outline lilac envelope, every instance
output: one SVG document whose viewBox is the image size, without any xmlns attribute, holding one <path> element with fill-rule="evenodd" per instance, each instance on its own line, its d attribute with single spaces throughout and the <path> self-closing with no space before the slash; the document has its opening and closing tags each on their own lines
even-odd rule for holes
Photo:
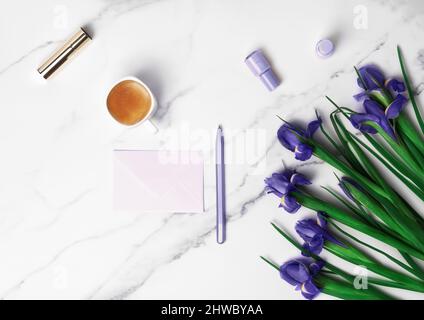
<svg viewBox="0 0 424 320">
<path fill-rule="evenodd" d="M 185 151 L 150 151 L 128 150 L 114 150 L 114 206 L 116 210 L 152 212 L 188 212 L 192 213 L 204 211 L 203 188 L 203 160 L 201 152 Z"/>
</svg>

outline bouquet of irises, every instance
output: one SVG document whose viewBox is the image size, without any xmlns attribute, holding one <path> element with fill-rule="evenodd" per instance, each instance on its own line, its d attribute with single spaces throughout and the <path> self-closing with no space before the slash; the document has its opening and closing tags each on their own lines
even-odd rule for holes
<svg viewBox="0 0 424 320">
<path fill-rule="evenodd" d="M 301 173 L 291 170 L 278 171 L 265 180 L 267 192 L 276 195 L 279 199 L 281 208 L 292 214 L 297 212 L 302 205 L 316 212 L 316 217 L 299 220 L 294 229 L 304 243 L 297 242 L 276 223 L 272 223 L 273 228 L 300 251 L 300 257 L 279 265 L 264 257 L 260 257 L 280 273 L 281 278 L 300 291 L 305 298 L 312 299 L 321 292 L 343 299 L 394 299 L 388 290 L 380 290 L 384 287 L 401 289 L 424 293 L 424 270 L 421 265 L 424 260 L 424 216 L 393 188 L 387 180 L 388 173 L 410 191 L 422 208 L 424 199 L 424 124 L 399 46 L 397 52 L 403 79 L 387 79 L 378 67 L 371 65 L 355 68 L 359 92 L 353 97 L 364 107 L 361 112 L 339 105 L 327 96 L 328 101 L 335 107 L 329 117 L 334 133 L 327 132 L 319 115 L 304 129 L 284 120 L 277 133 L 278 140 L 287 149 L 293 152 L 296 159 L 303 161 L 315 156 L 334 168 L 340 191 L 326 187 L 322 187 L 334 201 L 330 201 L 314 194 L 308 187 L 312 182 Z M 331 263 L 320 256 L 323 250 L 356 266 L 364 267 L 373 274 L 366 279 L 367 286 L 358 286 L 357 276 Z M 415 119 L 411 119 L 403 109 L 410 103 L 414 111 Z M 319 129 L 322 133 L 324 141 L 320 143 L 313 135 Z"/>
</svg>

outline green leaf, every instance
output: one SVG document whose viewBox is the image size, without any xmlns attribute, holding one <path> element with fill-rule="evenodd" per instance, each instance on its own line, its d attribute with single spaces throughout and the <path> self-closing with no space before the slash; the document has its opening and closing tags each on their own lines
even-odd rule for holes
<svg viewBox="0 0 424 320">
<path fill-rule="evenodd" d="M 413 278 L 393 270 L 379 263 L 358 249 L 351 245 L 346 247 L 341 246 L 327 241 L 324 247 L 325 249 L 338 257 L 356 265 L 365 267 L 369 270 L 377 274 L 395 282 L 395 284 L 390 282 L 380 283 L 382 285 L 406 289 L 418 292 L 424 292 L 424 282 L 418 279 Z"/>
<path fill-rule="evenodd" d="M 377 130 L 378 134 L 384 138 L 384 139 L 390 146 L 399 156 L 402 160 L 414 170 L 421 176 L 424 177 L 424 173 L 423 173 L 421 168 L 406 148 L 400 144 L 400 141 L 397 142 L 392 139 L 379 125 L 371 121 L 366 121 L 363 123 Z"/>
<path fill-rule="evenodd" d="M 400 180 L 412 191 L 422 200 L 424 201 L 424 192 L 421 190 L 424 190 L 424 186 L 420 188 L 411 181 L 409 176 L 397 168 L 393 167 L 393 165 L 387 161 L 359 139 L 355 136 L 353 134 L 350 136 L 356 140 L 358 144 L 359 144 L 363 147 L 369 152 L 379 161 L 391 172 Z M 414 182 L 418 182 L 420 186 L 419 180 L 415 180 Z"/>
<path fill-rule="evenodd" d="M 299 192 L 292 192 L 291 195 L 295 197 L 300 204 L 312 210 L 325 212 L 332 218 L 346 225 L 374 238 L 405 252 L 420 259 L 424 260 L 424 253 L 408 244 L 379 230 L 378 229 L 349 216 L 345 211 L 334 206 L 326 201 L 311 197 Z"/>
<path fill-rule="evenodd" d="M 404 252 L 400 252 L 403 257 L 408 264 L 413 268 L 416 273 L 416 275 L 420 278 L 424 280 L 424 271 L 421 266 L 417 264 L 411 256 Z"/>
<path fill-rule="evenodd" d="M 346 175 L 350 176 L 355 179 L 363 185 L 365 185 L 369 188 L 375 192 L 388 199 L 390 198 L 384 190 L 378 185 L 368 179 L 351 168 L 346 164 L 330 154 L 329 152 L 317 144 L 313 145 L 315 155 L 322 160 L 326 162 L 332 166 Z"/>
<path fill-rule="evenodd" d="M 413 268 L 409 266 L 397 259 L 385 252 L 355 237 L 344 230 L 335 223 L 332 221 L 330 221 L 330 224 L 336 228 L 341 233 L 359 244 L 371 249 L 380 254 L 384 256 L 410 273 L 421 279 L 424 279 L 424 272 L 422 275 Z M 410 256 L 405 254 L 407 256 L 411 259 Z"/>
<path fill-rule="evenodd" d="M 352 149 L 352 153 L 364 169 L 366 175 L 375 182 L 379 184 L 381 187 L 387 191 L 390 191 L 387 184 L 381 176 L 374 164 L 369 160 L 367 156 L 355 141 L 352 137 L 351 134 L 345 127 L 337 117 L 335 117 L 335 120 L 338 124 L 343 132 L 344 139 L 346 140 L 346 144 Z"/>
<path fill-rule="evenodd" d="M 343 146 L 344 153 L 342 153 L 345 159 L 349 162 L 352 167 L 362 174 L 367 174 L 366 170 L 360 162 L 355 156 L 350 147 L 345 135 L 346 130 L 344 126 L 339 120 L 336 113 L 332 112 L 330 116 L 331 121 L 334 129 L 339 139 Z"/>
<path fill-rule="evenodd" d="M 400 172 L 401 172 L 406 176 L 410 177 L 412 181 L 418 181 L 422 180 L 422 179 L 418 173 L 413 170 L 402 161 L 402 159 L 397 156 L 393 155 L 384 148 L 374 139 L 369 135 L 369 134 L 365 133 L 363 135 L 380 154 L 389 162 Z"/>
<path fill-rule="evenodd" d="M 328 192 L 340 202 L 354 214 L 355 214 L 361 219 L 365 222 L 367 222 L 376 227 L 378 227 L 378 223 L 360 206 L 355 207 L 349 203 L 349 202 L 332 190 L 326 187 L 322 186 L 322 188 Z"/>
<path fill-rule="evenodd" d="M 415 161 L 421 168 L 422 169 L 424 169 L 424 163 L 423 165 L 424 160 L 423 156 L 422 156 L 420 151 L 411 140 L 404 132 L 400 131 L 399 130 L 398 134 L 400 138 L 403 142 L 406 147 L 409 151 Z"/>
<path fill-rule="evenodd" d="M 324 127 L 321 121 L 319 125 L 321 131 L 327 139 L 340 154 L 343 154 L 343 150 L 335 141 L 327 132 Z M 319 118 L 319 114 L 318 113 L 315 109 L 316 117 Z"/>
<path fill-rule="evenodd" d="M 424 156 L 424 143 L 422 135 L 420 135 L 419 131 L 417 131 L 413 123 L 410 121 L 405 113 L 401 113 L 396 119 L 398 126 L 398 131 L 402 131 L 414 144 L 420 151 L 422 156 Z"/>
<path fill-rule="evenodd" d="M 371 197 L 365 193 L 353 186 L 346 182 L 345 185 L 356 200 L 373 213 L 380 219 L 392 230 L 396 233 L 400 235 L 408 242 L 416 243 L 414 241 L 419 241 L 415 236 L 413 231 L 417 230 L 416 229 L 416 224 L 407 217 L 402 215 L 398 215 L 395 211 L 391 210 L 385 211 L 380 205 L 380 204 Z"/>
<path fill-rule="evenodd" d="M 421 129 L 421 131 L 424 135 L 424 122 L 421 116 L 420 111 L 416 102 L 413 89 L 408 76 L 405 65 L 404 64 L 403 56 L 401 50 L 399 46 L 397 46 L 397 49 L 398 57 L 402 73 L 407 89 L 409 97 L 413 107 L 415 114 L 417 120 Z"/>
<path fill-rule="evenodd" d="M 314 281 L 322 290 L 323 293 L 342 299 L 349 300 L 392 300 L 392 297 L 378 290 L 372 286 L 370 286 L 366 289 L 357 289 L 350 283 L 346 281 L 337 280 L 329 276 L 321 274 L 315 278 Z"/>
<path fill-rule="evenodd" d="M 273 263 L 269 260 L 262 256 L 260 256 L 260 258 L 272 267 L 278 271 L 279 271 L 279 267 L 275 264 Z"/>
<path fill-rule="evenodd" d="M 398 211 L 409 217 L 413 217 L 419 221 L 423 221 L 422 220 L 417 212 L 416 212 L 409 206 L 406 203 L 393 189 L 389 188 L 382 189 L 380 186 L 371 181 L 366 177 L 353 170 L 343 162 L 328 153 L 328 151 L 321 147 L 317 144 L 313 144 L 314 154 L 319 158 L 325 161 L 348 176 L 352 177 L 355 180 L 371 195 L 377 200 L 383 203 L 388 202 L 384 200 L 388 200 L 400 210 Z"/>
</svg>

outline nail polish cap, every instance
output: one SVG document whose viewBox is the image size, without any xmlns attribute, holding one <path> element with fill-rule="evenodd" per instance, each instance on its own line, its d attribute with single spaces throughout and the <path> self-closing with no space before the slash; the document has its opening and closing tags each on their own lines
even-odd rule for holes
<svg viewBox="0 0 424 320">
<path fill-rule="evenodd" d="M 274 90 L 280 83 L 280 81 L 276 75 L 273 71 L 268 61 L 261 50 L 255 50 L 246 57 L 245 62 L 248 67 L 255 76 L 259 77 L 269 91 Z"/>
<path fill-rule="evenodd" d="M 318 56 L 324 58 L 328 57 L 332 55 L 334 51 L 334 45 L 332 41 L 328 39 L 321 39 L 316 45 L 316 52 Z"/>
</svg>

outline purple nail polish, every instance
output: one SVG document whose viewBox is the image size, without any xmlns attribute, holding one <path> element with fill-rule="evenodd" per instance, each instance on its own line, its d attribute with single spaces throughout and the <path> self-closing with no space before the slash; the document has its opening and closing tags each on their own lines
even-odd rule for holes
<svg viewBox="0 0 424 320">
<path fill-rule="evenodd" d="M 273 91 L 280 83 L 280 81 L 276 75 L 273 71 L 268 61 L 261 50 L 255 50 L 246 57 L 245 62 L 249 68 L 256 77 L 259 77 L 269 91 Z"/>
<path fill-rule="evenodd" d="M 316 45 L 316 52 L 318 56 L 322 58 L 326 58 L 332 55 L 334 51 L 334 45 L 332 41 L 328 39 L 321 39 Z"/>
</svg>

